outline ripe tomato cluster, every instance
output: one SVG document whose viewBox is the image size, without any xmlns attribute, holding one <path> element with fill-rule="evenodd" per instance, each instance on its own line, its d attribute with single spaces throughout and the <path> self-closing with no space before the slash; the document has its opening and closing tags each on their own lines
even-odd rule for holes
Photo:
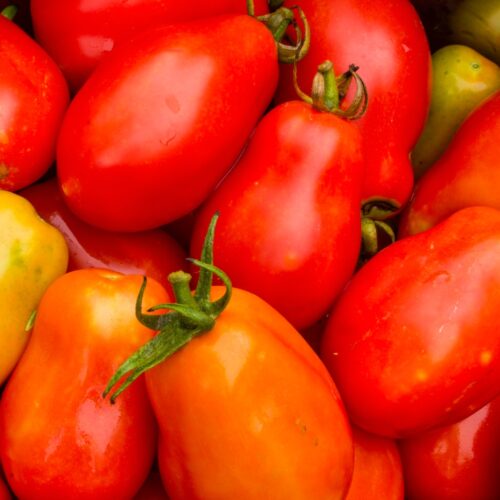
<svg viewBox="0 0 500 500">
<path fill-rule="evenodd" d="M 0 274 L 0 499 L 129 499 L 218 500 L 249 499 L 491 499 L 500 497 L 500 201 L 497 178 L 500 165 L 500 90 L 498 2 L 487 0 L 226 0 L 178 2 L 171 0 L 21 0 L 0 2 Z"/>
</svg>

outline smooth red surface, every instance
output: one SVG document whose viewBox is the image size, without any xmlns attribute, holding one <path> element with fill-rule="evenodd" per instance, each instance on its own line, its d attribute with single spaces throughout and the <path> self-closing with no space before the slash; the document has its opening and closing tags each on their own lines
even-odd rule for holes
<svg viewBox="0 0 500 500">
<path fill-rule="evenodd" d="M 153 278 L 170 290 L 167 277 L 172 272 L 186 268 L 186 256 L 179 244 L 162 229 L 151 230 L 137 233 L 120 233 L 105 231 L 89 225 L 77 218 L 68 208 L 58 187 L 56 179 L 51 179 L 21 191 L 20 194 L 31 202 L 40 216 L 61 231 L 66 241 L 69 251 L 68 271 L 86 268 L 100 268 L 109 269 L 126 274 L 146 275 Z"/>
<path fill-rule="evenodd" d="M 12 496 L 4 480 L 2 476 L 4 475 L 0 476 L 0 500 L 11 500 Z"/>
<path fill-rule="evenodd" d="M 453 425 L 443 427 L 401 442 L 400 447 L 405 473 L 406 494 L 409 499 L 434 500 L 460 500 L 464 499 L 487 500 L 498 498 L 500 490 L 500 399 L 498 397 L 466 419 Z"/>
<path fill-rule="evenodd" d="M 309 327 L 323 316 L 354 271 L 360 250 L 360 196 L 363 167 L 359 132 L 351 123 L 332 114 L 317 111 L 303 102 L 287 102 L 269 112 L 259 124 L 244 155 L 199 212 L 194 230 L 191 254 L 198 257 L 202 247 L 205 229 L 214 213 L 220 211 L 214 246 L 215 261 L 230 277 L 234 285 L 257 294 L 278 310 L 297 328 Z"/>
<path fill-rule="evenodd" d="M 242 14 L 246 13 L 246 2 L 237 0 L 192 0 L 185 2 L 169 0 L 31 0 L 31 10 L 36 38 L 59 65 L 73 90 L 78 90 L 101 60 L 121 41 L 127 40 L 138 32 L 162 25 L 209 17 L 214 15 L 235 13 Z M 260 14 L 266 11 L 263 0 L 257 3 L 257 10 Z"/>
<path fill-rule="evenodd" d="M 114 405 L 101 396 L 108 381 L 118 367 L 128 356 L 152 337 L 153 332 L 139 323 L 135 317 L 135 302 L 142 280 L 141 276 L 126 276 L 107 270 L 86 269 L 65 274 L 50 286 L 41 301 L 30 342 L 21 360 L 12 374 L 3 393 L 0 408 L 0 455 L 7 479 L 16 496 L 25 499 L 93 499 L 132 498 L 148 475 L 156 451 L 156 426 L 142 380 L 138 380 Z M 166 301 L 167 297 L 163 287 L 149 279 L 144 308 Z"/>
<path fill-rule="evenodd" d="M 346 71 L 351 63 L 359 66 L 359 74 L 366 83 L 369 102 L 365 116 L 356 122 L 364 136 L 364 150 L 367 163 L 362 200 L 381 197 L 393 200 L 402 205 L 407 201 L 411 193 L 413 178 L 409 155 L 423 127 L 430 101 L 430 54 L 425 33 L 419 18 L 409 0 L 290 0 L 285 2 L 285 6 L 301 5 L 311 26 L 311 47 L 306 57 L 298 63 L 298 80 L 303 91 L 310 92 L 312 81 L 318 65 L 328 59 L 332 61 L 337 74 Z M 296 98 L 296 94 L 292 84 L 292 68 L 283 64 L 277 97 L 279 102 Z"/>
<path fill-rule="evenodd" d="M 133 231 L 148 229 L 168 223 L 190 212 L 202 202 L 237 158 L 255 124 L 268 106 L 276 86 L 278 70 L 276 45 L 269 30 L 253 18 L 244 15 L 221 17 L 149 31 L 116 49 L 94 73 L 72 102 L 64 121 L 58 144 L 58 173 L 65 199 L 73 211 L 86 222 L 106 229 Z"/>
<path fill-rule="evenodd" d="M 247 500 L 273 497 L 273 500 L 342 498 L 348 487 L 352 473 L 353 453 L 350 427 L 335 385 L 321 362 L 297 331 L 271 307 L 256 296 L 234 288 L 231 301 L 216 321 L 214 329 L 197 337 L 175 354 L 145 374 L 148 391 L 160 428 L 158 460 L 161 474 L 170 498 L 184 500 L 218 498 Z M 220 295 L 220 287 L 215 289 L 214 298 Z"/>
<path fill-rule="evenodd" d="M 368 500 L 372 499 L 395 500 L 403 500 L 405 492 L 400 454 L 396 443 L 392 440 L 372 435 L 354 427 L 353 431 L 354 451 L 354 466 L 353 477 L 345 500 Z"/>
<path fill-rule="evenodd" d="M 333 309 L 323 339 L 322 358 L 332 374 L 353 422 L 368 431 L 391 437 L 409 437 L 434 427 L 451 424 L 467 417 L 500 393 L 500 322 L 498 312 L 500 304 L 500 211 L 485 206 L 461 210 L 429 231 L 396 242 L 380 252 L 358 271 Z"/>
<path fill-rule="evenodd" d="M 19 26 L 0 15 L 0 110 L 0 189 L 15 191 L 31 184 L 37 180 L 49 169 L 55 158 L 56 139 L 69 99 L 66 83 L 61 73 L 55 64 L 43 50 Z"/>
<path fill-rule="evenodd" d="M 500 209 L 500 200 L 498 187 L 500 183 L 500 91 L 491 97 L 471 113 L 456 133 L 445 152 L 440 158 L 423 176 L 416 185 L 414 195 L 411 202 L 400 221 L 399 236 L 403 237 L 425 231 L 461 208 L 479 205 Z"/>
</svg>

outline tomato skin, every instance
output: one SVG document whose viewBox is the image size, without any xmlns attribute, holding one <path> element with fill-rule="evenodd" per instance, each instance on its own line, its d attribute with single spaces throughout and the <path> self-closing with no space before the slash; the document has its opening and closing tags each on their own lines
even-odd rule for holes
<svg viewBox="0 0 500 500">
<path fill-rule="evenodd" d="M 430 54 L 424 29 L 412 5 L 406 0 L 336 0 L 334 6 L 330 0 L 293 0 L 285 2 L 285 6 L 301 5 L 311 25 L 311 45 L 307 56 L 298 63 L 298 79 L 302 90 L 308 90 L 317 65 L 327 59 L 331 59 L 338 74 L 345 72 L 351 63 L 359 66 L 359 74 L 367 84 L 369 104 L 365 116 L 355 122 L 362 132 L 367 163 L 362 197 L 364 201 L 376 197 L 388 198 L 403 205 L 410 196 L 413 183 L 412 167 L 409 161 L 409 152 L 416 142 L 424 124 L 430 100 Z M 278 101 L 294 99 L 296 94 L 292 84 L 291 68 L 282 66 L 278 95 Z"/>
<path fill-rule="evenodd" d="M 15 191 L 36 181 L 48 170 L 55 158 L 56 139 L 69 99 L 67 85 L 57 66 L 41 48 L 18 26 L 3 16 L 0 16 L 0 75 L 0 107 L 2 111 L 0 115 L 0 189 Z"/>
<path fill-rule="evenodd" d="M 31 335 L 25 330 L 28 321 L 48 286 L 60 276 L 66 272 L 68 259 L 68 249 L 61 232 L 43 221 L 37 214 L 32 205 L 18 194 L 0 190 L 0 340 L 0 385 L 4 382 L 21 356 Z"/>
<path fill-rule="evenodd" d="M 303 101 L 286 102 L 272 110 L 259 124 L 247 149 L 240 161 L 203 206 L 197 217 L 191 250 L 192 255 L 200 255 L 205 229 L 216 210 L 220 212 L 214 249 L 218 265 L 228 273 L 234 285 L 257 294 L 278 310 L 297 328 L 304 328 L 318 321 L 326 312 L 355 269 L 360 249 L 360 196 L 363 168 L 360 133 L 351 123 L 332 114 L 315 110 Z"/>
<path fill-rule="evenodd" d="M 400 443 L 401 455 L 405 471 L 405 481 L 407 496 L 411 499 L 440 500 L 459 500 L 472 497 L 476 500 L 489 500 L 497 497 L 500 490 L 499 466 L 500 462 L 500 398 L 498 397 L 469 417 L 455 424 L 430 431 Z"/>
<path fill-rule="evenodd" d="M 351 479 L 353 454 L 350 426 L 334 384 L 321 362 L 297 331 L 275 310 L 255 295 L 234 288 L 231 302 L 219 317 L 213 330 L 196 338 L 174 355 L 145 374 L 148 391 L 160 428 L 158 460 L 163 481 L 170 498 L 187 500 L 225 498 L 260 499 L 271 495 L 273 499 L 343 498 Z M 219 287 L 214 287 L 217 296 L 222 293 Z"/>
<path fill-rule="evenodd" d="M 324 334 L 321 354 L 334 379 L 353 422 L 367 431 L 390 437 L 409 437 L 437 426 L 450 424 L 468 416 L 500 393 L 500 344 L 498 319 L 500 274 L 500 211 L 487 207 L 471 207 L 460 211 L 427 232 L 397 241 L 379 253 L 355 275 L 334 307 Z"/>
<path fill-rule="evenodd" d="M 367 500 L 379 498 L 386 500 L 403 500 L 404 494 L 403 474 L 400 455 L 396 443 L 392 440 L 375 436 L 353 426 L 354 456 L 354 464 L 353 477 L 345 500 Z"/>
<path fill-rule="evenodd" d="M 0 476 L 0 500 L 11 500 L 12 496 L 2 476 Z"/>
<path fill-rule="evenodd" d="M 67 204 L 84 221 L 105 229 L 129 231 L 142 230 L 160 226 L 189 213 L 202 202 L 237 158 L 255 124 L 271 100 L 276 85 L 278 73 L 276 45 L 269 30 L 251 16 L 223 16 L 181 25 L 174 25 L 145 32 L 129 43 L 116 48 L 94 73 L 72 102 L 63 124 L 58 144 L 58 173 Z"/>
<path fill-rule="evenodd" d="M 135 302 L 142 280 L 141 276 L 126 276 L 108 270 L 86 269 L 65 274 L 49 287 L 40 304 L 31 340 L 22 358 L 5 387 L 0 406 L 0 456 L 9 484 L 19 498 L 83 499 L 132 498 L 148 475 L 154 457 L 156 441 L 156 427 L 144 386 L 144 380 L 140 380 L 114 405 L 101 397 L 107 382 L 124 358 L 150 339 L 154 333 L 135 319 Z M 167 299 L 164 288 L 149 279 L 145 308 Z"/>
<path fill-rule="evenodd" d="M 451 214 L 467 206 L 482 205 L 500 208 L 497 186 L 500 182 L 499 168 L 498 139 L 500 135 L 500 91 L 498 91 L 470 114 L 456 133 L 445 152 L 417 183 L 411 202 L 403 213 L 399 226 L 399 236 L 403 237 L 427 230 Z"/>
<path fill-rule="evenodd" d="M 136 33 L 159 25 L 176 23 L 223 14 L 246 14 L 245 2 L 230 0 L 213 0 L 209 2 L 196 0 L 185 3 L 169 0 L 137 0 L 133 1 L 113 0 L 95 0 L 91 3 L 78 0 L 31 0 L 31 10 L 36 38 L 60 66 L 74 92 L 81 86 L 97 65 L 114 47 L 119 41 L 129 39 Z"/>
<path fill-rule="evenodd" d="M 19 194 L 31 202 L 41 217 L 61 231 L 64 236 L 69 249 L 68 271 L 87 268 L 100 268 L 109 269 L 126 274 L 137 274 L 146 275 L 153 278 L 169 290 L 170 288 L 167 278 L 170 273 L 186 267 L 185 253 L 177 242 L 161 229 L 146 231 L 139 233 L 120 233 L 104 231 L 88 225 L 76 217 L 65 204 L 56 179 L 51 179 L 22 190 Z"/>
</svg>

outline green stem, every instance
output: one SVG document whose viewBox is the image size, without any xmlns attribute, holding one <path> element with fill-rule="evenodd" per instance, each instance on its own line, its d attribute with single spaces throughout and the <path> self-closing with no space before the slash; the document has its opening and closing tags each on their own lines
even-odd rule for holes
<svg viewBox="0 0 500 500">
<path fill-rule="evenodd" d="M 319 110 L 332 111 L 339 108 L 339 95 L 336 78 L 333 69 L 333 64 L 327 60 L 318 66 L 318 70 L 313 80 L 312 91 L 312 102 L 314 107 Z"/>
<path fill-rule="evenodd" d="M 212 329 L 215 324 L 217 318 L 223 311 L 230 301 L 232 287 L 230 279 L 224 272 L 212 264 L 214 232 L 218 213 L 212 219 L 207 232 L 202 253 L 201 260 L 191 259 L 192 262 L 200 268 L 200 279 L 194 296 L 189 287 L 191 275 L 182 271 L 178 271 L 170 274 L 169 279 L 174 291 L 176 302 L 156 305 L 148 309 L 147 313 L 143 313 L 142 306 L 143 298 L 147 282 L 145 277 L 138 295 L 135 309 L 137 319 L 144 325 L 154 330 L 158 330 L 157 335 L 121 364 L 108 383 L 103 394 L 104 398 L 115 388 L 110 397 L 111 404 L 135 380 L 143 373 L 160 363 L 186 345 L 195 337 Z M 226 290 L 222 297 L 212 302 L 210 298 L 212 278 L 213 273 L 217 275 L 225 286 Z M 162 314 L 148 314 L 159 310 L 168 310 Z"/>
<path fill-rule="evenodd" d="M 0 14 L 3 16 L 8 19 L 12 21 L 17 13 L 18 12 L 18 8 L 14 5 L 10 5 L 6 7 L 0 12 Z"/>
<path fill-rule="evenodd" d="M 252 0 L 247 0 L 246 2 L 247 8 L 247 14 L 253 17 L 255 16 L 255 10 L 254 1 Z"/>
</svg>

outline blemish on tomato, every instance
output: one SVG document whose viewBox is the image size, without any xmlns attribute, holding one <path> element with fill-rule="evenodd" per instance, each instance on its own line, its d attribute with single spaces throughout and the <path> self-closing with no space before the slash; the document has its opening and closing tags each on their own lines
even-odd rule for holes
<svg viewBox="0 0 500 500">
<path fill-rule="evenodd" d="M 8 166 L 4 163 L 0 163 L 0 180 L 2 180 L 8 177 L 10 172 L 10 170 Z"/>
</svg>

